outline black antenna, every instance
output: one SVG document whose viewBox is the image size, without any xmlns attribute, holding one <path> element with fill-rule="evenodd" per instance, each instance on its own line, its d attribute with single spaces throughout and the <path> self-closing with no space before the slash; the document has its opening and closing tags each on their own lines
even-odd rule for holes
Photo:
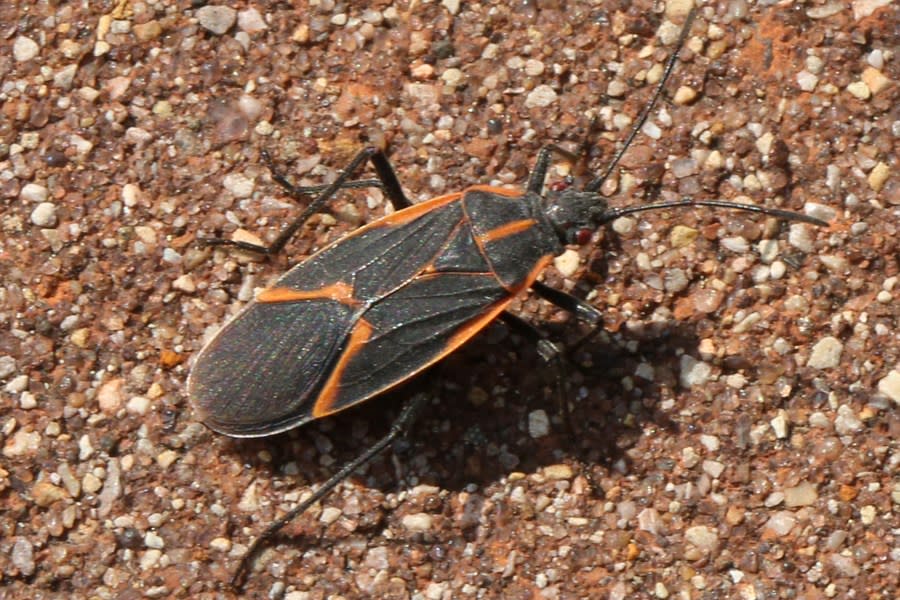
<svg viewBox="0 0 900 600">
<path fill-rule="evenodd" d="M 596 178 L 587 184 L 583 191 L 590 192 L 598 192 L 609 177 L 639 132 L 662 93 L 673 70 L 679 54 L 690 32 L 691 26 L 698 10 L 694 5 L 687 15 L 674 50 L 667 60 L 663 74 L 657 85 L 651 98 L 639 115 L 629 134 L 626 138 L 621 148 L 614 156 L 607 168 Z"/>
<path fill-rule="evenodd" d="M 601 213 L 598 224 L 604 224 L 609 223 L 620 217 L 639 212 L 671 208 L 705 206 L 709 207 L 733 209 L 770 215 L 787 220 L 800 221 L 821 226 L 829 226 L 827 222 L 814 217 L 792 211 L 736 202 L 717 200 L 694 200 L 687 197 L 681 200 L 629 207 L 620 207 L 608 208 Z"/>
</svg>

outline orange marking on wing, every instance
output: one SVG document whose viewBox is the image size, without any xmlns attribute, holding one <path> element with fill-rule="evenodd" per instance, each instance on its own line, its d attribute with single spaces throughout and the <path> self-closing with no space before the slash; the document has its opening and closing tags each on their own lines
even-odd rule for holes
<svg viewBox="0 0 900 600">
<path fill-rule="evenodd" d="M 411 221 L 430 211 L 450 203 L 459 199 L 463 193 L 457 192 L 433 198 L 416 204 L 381 218 L 353 232 L 354 235 L 361 231 L 371 229 L 383 225 L 400 225 Z"/>
<path fill-rule="evenodd" d="M 535 281 L 537 277 L 552 260 L 552 256 L 548 256 L 541 259 L 530 272 L 521 285 L 510 291 L 508 299 L 497 303 L 484 313 L 463 327 L 448 341 L 446 349 L 436 360 L 445 356 L 467 341 L 479 331 L 484 328 L 503 311 L 513 298 L 526 289 Z"/>
<path fill-rule="evenodd" d="M 527 230 L 536 224 L 536 220 L 532 219 L 521 219 L 523 220 L 512 221 L 506 224 L 491 230 L 480 236 L 478 239 L 481 244 L 487 244 L 491 242 L 499 240 L 506 237 L 520 233 Z"/>
<path fill-rule="evenodd" d="M 264 303 L 275 303 L 322 299 L 330 299 L 343 304 L 352 305 L 359 304 L 353 296 L 353 287 L 346 283 L 339 282 L 313 290 L 297 290 L 292 288 L 278 287 L 266 289 L 258 295 L 257 301 Z"/>
<path fill-rule="evenodd" d="M 454 351 L 484 328 L 504 310 L 517 295 L 529 287 L 552 260 L 552 256 L 546 256 L 538 262 L 523 282 L 512 291 L 509 296 L 488 307 L 484 313 L 464 326 L 454 335 L 450 337 L 443 350 L 429 361 L 412 370 L 403 378 L 381 388 L 373 389 L 370 393 L 336 409 L 333 408 L 337 400 L 341 374 L 352 356 L 362 350 L 372 333 L 372 325 L 362 320 L 352 333 L 347 348 L 321 392 L 312 411 L 312 418 L 320 418 L 346 409 L 392 389 L 413 377 Z"/>
<path fill-rule="evenodd" d="M 512 188 L 507 188 L 488 185 L 474 185 L 465 189 L 464 192 L 476 191 L 480 191 L 499 195 L 509 197 L 520 197 L 523 195 L 520 189 Z"/>
<path fill-rule="evenodd" d="M 316 419 L 334 412 L 333 408 L 338 396 L 342 375 L 351 359 L 362 350 L 371 337 L 373 329 L 370 323 L 360 318 L 350 335 L 348 342 L 339 360 L 332 371 L 330 377 L 323 387 L 312 409 L 312 417 Z"/>
</svg>

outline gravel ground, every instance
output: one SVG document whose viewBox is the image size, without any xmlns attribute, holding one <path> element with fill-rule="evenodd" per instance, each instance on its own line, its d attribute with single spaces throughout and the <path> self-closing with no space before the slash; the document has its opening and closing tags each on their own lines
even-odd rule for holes
<svg viewBox="0 0 900 600">
<path fill-rule="evenodd" d="M 411 436 L 290 526 L 277 544 L 263 551 L 243 593 L 259 598 L 896 598 L 900 584 L 900 369 L 898 251 L 900 200 L 900 6 L 885 0 L 785 2 L 720 1 L 703 7 L 664 98 L 605 190 L 617 206 L 680 197 L 738 199 L 805 212 L 831 221 L 828 229 L 752 215 L 711 210 L 654 212 L 626 219 L 560 258 L 543 280 L 589 300 L 607 315 L 601 332 L 577 347 L 587 328 L 537 298 L 517 300 L 515 310 L 570 347 L 578 438 L 572 443 L 557 412 L 550 373 L 527 342 L 498 324 L 418 381 L 436 398 Z M 0 598 L 228 598 L 227 581 L 249 543 L 271 521 L 385 432 L 410 387 L 270 440 L 237 441 L 212 433 L 197 422 L 184 394 L 192 353 L 259 288 L 314 248 L 386 212 L 386 200 L 376 191 L 344 194 L 329 215 L 316 216 L 282 256 L 266 262 L 194 243 L 198 237 L 235 234 L 272 239 L 297 206 L 275 186 L 259 156 L 264 148 L 297 182 L 328 182 L 362 145 L 386 143 L 409 195 L 417 201 L 475 183 L 522 185 L 540 145 L 553 140 L 576 150 L 596 116 L 587 161 L 552 168 L 554 182 L 574 173 L 576 186 L 603 166 L 643 105 L 679 30 L 685 3 L 522 1 L 341 2 L 237 3 L 225 5 L 126 1 L 7 3 L 0 5 L 0 194 L 2 201 L 0 248 Z"/>
</svg>

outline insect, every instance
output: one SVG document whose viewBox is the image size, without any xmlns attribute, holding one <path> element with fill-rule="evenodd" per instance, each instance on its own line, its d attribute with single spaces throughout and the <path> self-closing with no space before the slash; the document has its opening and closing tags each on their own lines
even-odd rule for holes
<svg viewBox="0 0 900 600">
<path fill-rule="evenodd" d="M 536 281 L 541 271 L 570 244 L 588 242 L 590 232 L 622 216 L 646 210 L 684 206 L 706 206 L 744 210 L 822 225 L 821 221 L 802 214 L 732 202 L 686 200 L 620 208 L 609 207 L 599 190 L 643 124 L 668 79 L 695 14 L 691 12 L 655 91 L 609 168 L 582 188 L 544 192 L 545 179 L 554 154 L 569 154 L 551 143 L 540 150 L 524 191 L 481 185 L 414 204 L 408 200 L 383 150 L 372 147 L 359 152 L 330 186 L 295 188 L 272 167 L 273 178 L 294 197 L 316 192 L 319 196 L 267 247 L 227 240 L 210 241 L 270 255 L 281 251 L 297 230 L 341 189 L 371 186 L 383 188 L 396 212 L 361 227 L 294 266 L 219 331 L 198 354 L 188 381 L 190 401 L 202 421 L 215 431 L 234 437 L 260 437 L 282 432 L 364 402 L 404 382 L 458 348 L 493 321 L 502 318 L 534 339 L 547 362 L 559 362 L 559 351 L 530 326 L 505 312 L 512 300 L 528 290 L 590 322 L 599 323 L 603 313 L 586 302 Z M 380 441 L 338 471 L 307 500 L 270 525 L 249 547 L 231 582 L 238 586 L 255 552 L 285 524 L 314 504 L 355 470 L 381 452 L 409 426 L 426 398 L 418 393 L 409 400 L 388 433 Z M 371 163 L 378 179 L 357 181 L 352 179 L 365 163 Z"/>
</svg>

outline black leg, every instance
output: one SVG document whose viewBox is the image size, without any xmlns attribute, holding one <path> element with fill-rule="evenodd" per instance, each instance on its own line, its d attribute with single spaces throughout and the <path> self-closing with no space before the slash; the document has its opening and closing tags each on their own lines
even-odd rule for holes
<svg viewBox="0 0 900 600">
<path fill-rule="evenodd" d="M 321 188 L 317 186 L 310 188 L 295 187 L 284 177 L 273 169 L 273 179 L 293 196 L 302 195 L 304 190 L 322 189 L 319 195 L 308 205 L 304 211 L 283 230 L 270 246 L 262 246 L 246 242 L 216 238 L 200 240 L 207 245 L 226 245 L 270 256 L 279 253 L 297 231 L 312 215 L 321 210 L 324 205 L 331 200 L 337 191 L 344 188 L 369 187 L 374 180 L 351 180 L 353 176 L 363 163 L 370 160 L 378 178 L 376 186 L 384 190 L 394 208 L 398 210 L 412 205 L 406 197 L 393 169 L 384 152 L 374 147 L 367 147 L 358 153 L 339 176 L 330 184 Z M 265 162 L 272 163 L 267 155 L 263 155 Z"/>
<path fill-rule="evenodd" d="M 251 544 L 239 564 L 230 582 L 233 588 L 239 589 L 252 562 L 259 550 L 288 523 L 319 501 L 356 470 L 370 462 L 393 442 L 409 430 L 429 396 L 422 393 L 416 393 L 405 404 L 386 435 L 359 456 L 346 464 L 325 482 L 306 500 L 269 525 Z"/>
<path fill-rule="evenodd" d="M 290 182 L 281 170 L 274 162 L 270 154 L 266 150 L 262 150 L 260 154 L 263 161 L 270 172 L 272 179 L 290 195 L 297 200 L 301 200 L 313 194 L 319 194 L 327 189 L 330 184 L 324 184 L 308 186 L 296 186 Z M 366 179 L 362 180 L 357 180 L 347 181 L 340 186 L 340 189 L 362 189 L 374 187 L 384 190 L 386 186 L 378 179 Z M 393 208 L 400 210 L 397 206 Z"/>
<path fill-rule="evenodd" d="M 603 319 L 603 314 L 600 310 L 588 303 L 572 295 L 537 281 L 532 284 L 531 289 L 544 299 L 561 308 L 573 314 L 579 319 L 593 325 L 601 323 Z"/>
<path fill-rule="evenodd" d="M 500 316 L 503 321 L 518 333 L 522 335 L 535 344 L 538 354 L 544 362 L 552 366 L 555 372 L 554 377 L 554 385 L 560 411 L 564 418 L 566 426 L 574 447 L 574 441 L 576 437 L 565 380 L 566 369 L 561 349 L 545 337 L 544 333 L 525 320 L 509 312 L 503 312 Z"/>
<path fill-rule="evenodd" d="M 555 389 L 560 411 L 564 419 L 571 453 L 579 465 L 579 469 L 586 479 L 590 489 L 595 491 L 596 485 L 592 475 L 583 458 L 578 441 L 578 431 L 575 425 L 569 400 L 565 379 L 566 368 L 562 350 L 555 344 L 546 339 L 543 333 L 531 324 L 517 316 L 507 312 L 502 312 L 501 319 L 518 333 L 535 343 L 539 356 L 547 363 L 553 365 L 555 373 Z"/>
<path fill-rule="evenodd" d="M 538 153 L 535 165 L 529 176 L 526 191 L 541 195 L 553 153 L 559 154 L 573 162 L 577 161 L 578 157 L 577 155 L 555 144 L 550 143 L 543 146 Z"/>
</svg>

